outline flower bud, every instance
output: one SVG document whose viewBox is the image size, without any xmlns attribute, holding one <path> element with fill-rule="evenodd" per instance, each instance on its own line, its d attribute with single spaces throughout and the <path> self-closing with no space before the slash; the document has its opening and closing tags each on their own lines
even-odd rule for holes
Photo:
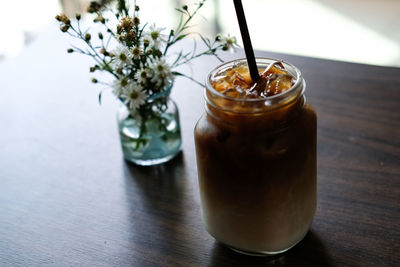
<svg viewBox="0 0 400 267">
<path fill-rule="evenodd" d="M 75 51 L 71 48 L 70 48 L 68 49 L 67 50 L 68 53 L 73 53 Z"/>
<path fill-rule="evenodd" d="M 69 30 L 70 26 L 68 25 L 62 25 L 61 27 L 60 25 L 60 30 L 63 32 L 67 32 Z"/>
<path fill-rule="evenodd" d="M 162 52 L 158 49 L 154 49 L 153 51 L 153 55 L 156 57 L 161 57 L 162 56 Z"/>
<path fill-rule="evenodd" d="M 70 25 L 70 20 L 66 14 L 62 13 L 61 15 L 58 15 L 55 17 L 57 21 L 61 22 L 67 25 Z"/>
<path fill-rule="evenodd" d="M 90 41 L 91 37 L 90 33 L 86 33 L 85 36 L 85 41 L 88 42 Z"/>
<path fill-rule="evenodd" d="M 99 39 L 102 40 L 103 40 L 103 35 L 100 31 L 98 34 Z"/>
<path fill-rule="evenodd" d="M 105 22 L 105 18 L 101 15 L 97 16 L 93 21 L 94 23 L 101 22 L 103 25 Z"/>
<path fill-rule="evenodd" d="M 96 68 L 94 67 L 90 67 L 90 71 L 91 73 L 95 72 Z"/>
<path fill-rule="evenodd" d="M 136 27 L 137 26 L 140 24 L 140 20 L 139 17 L 135 16 L 133 19 L 133 23 Z"/>
<path fill-rule="evenodd" d="M 93 83 L 97 83 L 99 81 L 97 79 L 93 78 L 92 78 L 91 82 Z"/>
<path fill-rule="evenodd" d="M 132 18 L 126 17 L 125 17 L 121 19 L 121 25 L 122 29 L 128 32 L 129 31 L 130 31 L 133 25 L 133 23 L 131 19 Z"/>
<path fill-rule="evenodd" d="M 136 35 L 135 32 L 128 32 L 126 35 L 126 37 L 127 41 L 132 42 L 134 41 Z"/>
<path fill-rule="evenodd" d="M 81 18 L 81 14 L 80 13 L 76 13 L 76 15 L 75 15 L 77 20 L 79 21 Z"/>
<path fill-rule="evenodd" d="M 135 11 L 139 11 L 140 9 L 138 5 L 135 5 Z"/>
</svg>

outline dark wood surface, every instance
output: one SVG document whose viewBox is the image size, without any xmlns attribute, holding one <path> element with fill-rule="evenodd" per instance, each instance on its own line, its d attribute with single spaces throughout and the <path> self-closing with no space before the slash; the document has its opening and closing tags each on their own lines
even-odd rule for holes
<svg viewBox="0 0 400 267">
<path fill-rule="evenodd" d="M 64 53 L 68 40 L 51 27 L 18 57 L 0 63 L 0 266 L 231 266 L 400 266 L 400 69 L 370 66 L 259 52 L 256 56 L 278 56 L 298 66 L 302 71 L 307 82 L 306 100 L 316 108 L 318 115 L 318 207 L 310 232 L 298 246 L 281 256 L 269 258 L 256 258 L 240 255 L 220 245 L 205 231 L 202 223 L 194 152 L 193 127 L 203 111 L 202 88 L 186 80 L 176 80 L 173 97 L 179 105 L 183 130 L 183 150 L 177 158 L 166 164 L 153 167 L 137 167 L 123 160 L 119 143 L 115 113 L 117 104 L 109 93 L 105 93 L 101 107 L 97 102 L 98 87 L 90 84 L 88 70 L 91 60 Z M 202 79 L 218 62 L 208 57 L 194 63 L 192 69 L 195 77 Z M 224 58 L 243 57 L 241 52 Z"/>
</svg>

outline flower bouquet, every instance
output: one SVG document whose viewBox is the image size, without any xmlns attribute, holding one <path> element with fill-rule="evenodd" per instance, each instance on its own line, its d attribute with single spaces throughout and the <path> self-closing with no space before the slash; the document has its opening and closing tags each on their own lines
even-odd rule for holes
<svg viewBox="0 0 400 267">
<path fill-rule="evenodd" d="M 180 76 L 188 78 L 201 85 L 201 84 L 186 74 L 176 71 L 177 67 L 188 63 L 195 58 L 208 55 L 214 56 L 219 59 L 217 52 L 223 50 L 229 50 L 237 44 L 234 37 L 217 35 L 212 41 L 200 35 L 201 39 L 205 45 L 205 49 L 201 51 L 194 49 L 190 51 L 170 52 L 170 48 L 193 33 L 188 32 L 192 20 L 207 0 L 202 0 L 193 7 L 184 6 L 176 9 L 180 16 L 180 21 L 176 28 L 168 31 L 153 24 L 141 21 L 139 15 L 140 9 L 135 0 L 132 8 L 123 0 L 109 1 L 111 0 L 92 1 L 87 11 L 93 16 L 93 22 L 102 25 L 100 31 L 95 35 L 88 29 L 82 29 L 81 22 L 81 15 L 77 13 L 73 22 L 64 13 L 55 17 L 60 23 L 61 31 L 81 40 L 85 45 L 84 49 L 73 45 L 67 52 L 71 53 L 79 53 L 92 57 L 96 63 L 90 68 L 90 72 L 105 72 L 111 75 L 111 82 L 100 81 L 96 78 L 92 78 L 93 83 L 103 84 L 112 89 L 112 93 L 120 100 L 122 105 L 118 113 L 118 122 L 122 148 L 125 159 L 140 165 L 151 165 L 164 162 L 174 157 L 180 151 L 181 141 L 179 114 L 176 104 L 169 98 L 175 77 Z M 99 102 L 101 102 L 102 90 L 99 94 Z M 116 27 L 110 26 L 113 22 L 117 22 Z"/>
</svg>

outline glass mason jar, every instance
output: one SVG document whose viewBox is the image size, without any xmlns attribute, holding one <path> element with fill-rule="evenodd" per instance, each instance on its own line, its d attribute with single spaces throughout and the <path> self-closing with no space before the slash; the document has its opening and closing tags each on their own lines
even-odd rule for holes
<svg viewBox="0 0 400 267">
<path fill-rule="evenodd" d="M 147 166 L 163 163 L 173 158 L 179 151 L 182 143 L 178 108 L 173 100 L 169 96 L 172 86 L 171 85 L 163 91 L 153 95 L 147 101 L 141 108 L 141 112 L 132 114 L 125 105 L 121 104 L 117 114 L 117 119 L 122 150 L 125 159 L 138 165 Z"/>
<path fill-rule="evenodd" d="M 303 239 L 311 225 L 316 208 L 317 197 L 316 186 L 316 113 L 304 98 L 305 82 L 300 71 L 293 65 L 283 62 L 285 68 L 295 79 L 295 83 L 287 92 L 262 99 L 241 99 L 228 97 L 216 91 L 211 84 L 211 79 L 219 75 L 224 75 L 224 71 L 240 64 L 247 65 L 246 60 L 242 59 L 226 63 L 211 71 L 206 81 L 205 98 L 205 112 L 196 124 L 195 131 L 195 141 L 201 202 L 203 219 L 207 230 L 215 239 L 237 251 L 252 255 L 265 255 L 281 253 L 289 249 Z M 258 69 L 264 69 L 275 59 L 257 58 Z"/>
</svg>

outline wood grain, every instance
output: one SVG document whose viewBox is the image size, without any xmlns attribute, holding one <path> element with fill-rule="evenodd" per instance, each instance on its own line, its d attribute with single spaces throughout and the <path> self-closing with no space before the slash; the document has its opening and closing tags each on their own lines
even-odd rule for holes
<svg viewBox="0 0 400 267">
<path fill-rule="evenodd" d="M 52 28 L 18 57 L 0 64 L 0 266 L 41 266 L 45 265 L 68 266 L 353 266 L 400 266 L 400 69 L 370 66 L 261 52 L 257 52 L 256 56 L 271 56 L 285 59 L 301 69 L 307 82 L 306 100 L 316 108 L 318 115 L 318 209 L 310 232 L 300 244 L 290 251 L 278 257 L 256 258 L 240 255 L 216 243 L 203 228 L 198 191 L 193 139 L 193 128 L 203 109 L 202 89 L 189 81 L 176 80 L 173 96 L 180 108 L 183 131 L 183 149 L 181 154 L 168 164 L 152 167 L 137 167 L 123 160 L 118 138 L 115 114 L 117 105 L 106 92 L 101 107 L 97 102 L 97 88 L 89 83 L 88 70 L 90 60 L 76 56 L 65 55 L 62 48 L 65 41 Z M 204 58 L 195 63 L 194 76 L 201 80 L 219 62 Z M 243 57 L 243 52 L 226 58 Z"/>
</svg>

